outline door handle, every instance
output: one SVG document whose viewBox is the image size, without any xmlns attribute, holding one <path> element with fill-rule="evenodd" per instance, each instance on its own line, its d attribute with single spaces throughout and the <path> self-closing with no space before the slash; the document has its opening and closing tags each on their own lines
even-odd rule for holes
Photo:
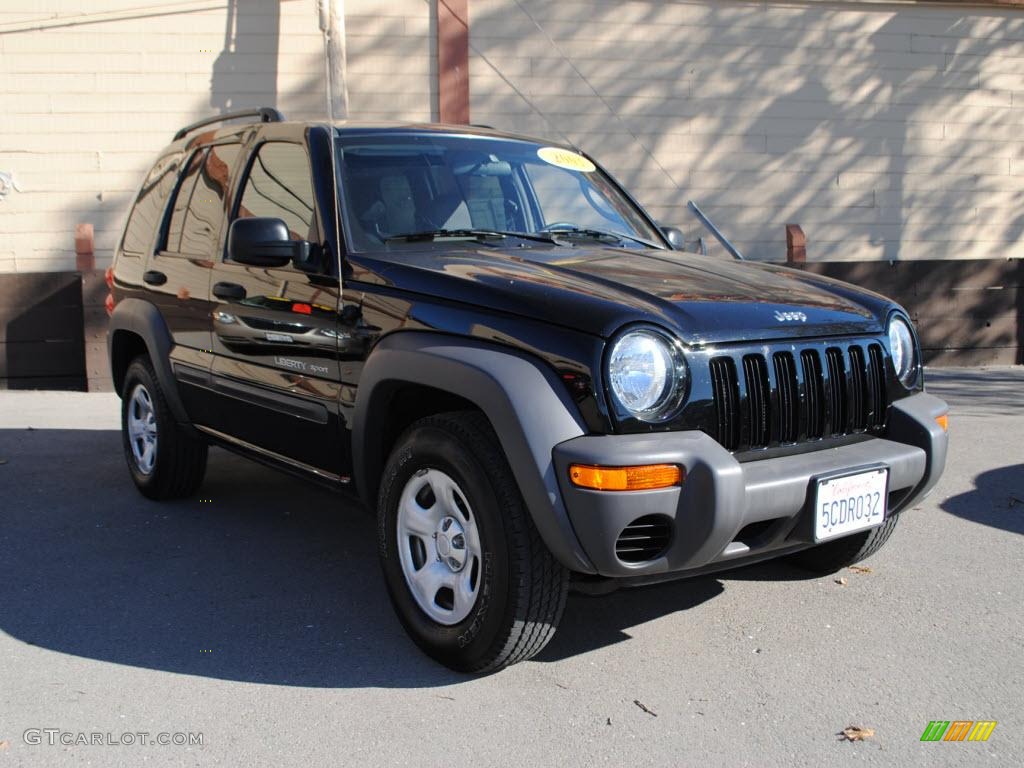
<svg viewBox="0 0 1024 768">
<path fill-rule="evenodd" d="M 167 278 L 165 274 L 159 271 L 153 270 L 148 270 L 143 275 L 143 280 L 146 284 L 157 286 L 165 284 L 167 282 Z"/>
<path fill-rule="evenodd" d="M 212 291 L 213 295 L 218 298 L 228 300 L 238 300 L 245 299 L 247 294 L 246 290 L 243 286 L 236 283 L 226 282 L 218 282 L 213 285 Z"/>
</svg>

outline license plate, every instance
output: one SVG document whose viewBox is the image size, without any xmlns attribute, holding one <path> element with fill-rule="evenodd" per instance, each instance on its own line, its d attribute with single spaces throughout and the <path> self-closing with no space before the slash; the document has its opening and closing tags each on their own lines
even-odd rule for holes
<svg viewBox="0 0 1024 768">
<path fill-rule="evenodd" d="M 886 510 L 888 469 L 882 468 L 854 474 L 818 480 L 815 500 L 815 541 L 819 542 L 878 526 L 884 521 Z"/>
</svg>

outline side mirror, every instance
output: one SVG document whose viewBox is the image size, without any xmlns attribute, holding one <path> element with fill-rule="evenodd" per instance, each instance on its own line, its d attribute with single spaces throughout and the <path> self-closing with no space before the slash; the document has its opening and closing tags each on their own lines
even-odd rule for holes
<svg viewBox="0 0 1024 768">
<path fill-rule="evenodd" d="M 261 267 L 281 267 L 291 263 L 303 271 L 318 271 L 319 265 L 314 257 L 315 250 L 312 244 L 303 240 L 292 240 L 287 226 L 282 220 L 275 218 L 248 217 L 236 219 L 230 226 L 228 236 L 227 253 L 230 260 L 238 263 Z"/>
<path fill-rule="evenodd" d="M 661 226 L 660 230 L 673 249 L 679 250 L 683 250 L 685 246 L 685 236 L 681 229 L 670 226 Z"/>
</svg>

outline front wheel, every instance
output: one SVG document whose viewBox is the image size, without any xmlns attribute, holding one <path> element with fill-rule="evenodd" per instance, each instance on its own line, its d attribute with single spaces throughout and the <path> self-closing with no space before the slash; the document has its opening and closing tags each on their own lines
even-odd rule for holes
<svg viewBox="0 0 1024 768">
<path fill-rule="evenodd" d="M 378 529 L 381 561 L 390 598 L 405 629 L 425 653 L 454 670 L 475 673 L 492 672 L 537 654 L 553 636 L 564 607 L 569 574 L 549 553 L 533 524 L 508 465 L 489 423 L 477 412 L 459 412 L 428 417 L 413 424 L 399 440 L 390 457 L 383 475 L 378 502 Z"/>
</svg>

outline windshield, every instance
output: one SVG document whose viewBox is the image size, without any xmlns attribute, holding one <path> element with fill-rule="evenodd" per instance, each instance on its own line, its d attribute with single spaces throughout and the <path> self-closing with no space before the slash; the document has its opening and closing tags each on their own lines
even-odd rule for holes
<svg viewBox="0 0 1024 768">
<path fill-rule="evenodd" d="M 422 134 L 380 134 L 338 137 L 342 195 L 351 247 L 359 251 L 394 249 L 451 239 L 486 239 L 490 242 L 523 236 L 520 243 L 541 241 L 562 244 L 592 239 L 607 245 L 636 248 L 665 247 L 663 239 L 642 214 L 590 160 L 574 151 L 524 141 L 475 136 L 457 136 Z"/>
</svg>

